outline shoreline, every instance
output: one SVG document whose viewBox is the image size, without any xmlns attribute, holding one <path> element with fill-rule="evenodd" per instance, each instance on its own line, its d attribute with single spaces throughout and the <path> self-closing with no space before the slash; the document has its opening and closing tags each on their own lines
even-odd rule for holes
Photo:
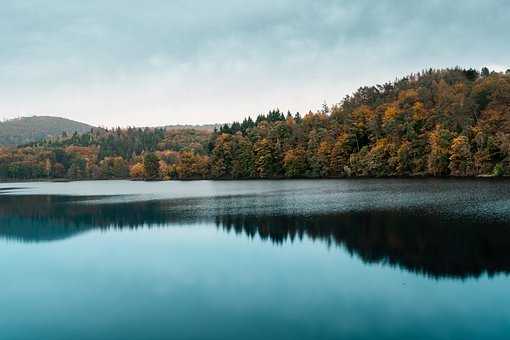
<svg viewBox="0 0 510 340">
<path fill-rule="evenodd" d="M 135 179 L 127 178 L 103 179 L 78 179 L 74 180 L 68 179 L 22 179 L 0 180 L 0 184 L 19 183 L 34 183 L 38 182 L 51 183 L 91 182 L 112 181 L 148 182 L 184 182 L 207 181 L 229 182 L 240 181 L 284 181 L 288 180 L 315 181 L 350 180 L 423 180 L 427 179 L 438 180 L 485 180 L 489 181 L 500 180 L 509 180 L 510 176 L 498 176 L 486 175 L 484 176 L 396 176 L 374 177 L 367 176 L 345 177 L 331 177 L 313 178 L 307 177 L 285 178 L 241 178 L 237 179 L 225 178 L 188 179 L 152 180 Z"/>
</svg>

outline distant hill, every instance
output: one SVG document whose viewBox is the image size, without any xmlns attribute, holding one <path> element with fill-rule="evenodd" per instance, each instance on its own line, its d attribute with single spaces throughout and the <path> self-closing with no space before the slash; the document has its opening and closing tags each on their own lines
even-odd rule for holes
<svg viewBox="0 0 510 340">
<path fill-rule="evenodd" d="M 24 144 L 62 135 L 62 133 L 73 134 L 74 132 L 83 133 L 90 131 L 94 127 L 87 124 L 59 117 L 45 116 L 34 116 L 30 117 L 23 117 L 0 122 L 0 146 L 14 146 Z"/>
<path fill-rule="evenodd" d="M 164 126 L 165 129 L 170 130 L 177 130 L 190 129 L 204 131 L 208 131 L 212 132 L 215 128 L 219 128 L 223 125 L 219 124 L 208 124 L 198 125 L 184 124 L 180 124 L 178 125 L 170 125 Z"/>
</svg>

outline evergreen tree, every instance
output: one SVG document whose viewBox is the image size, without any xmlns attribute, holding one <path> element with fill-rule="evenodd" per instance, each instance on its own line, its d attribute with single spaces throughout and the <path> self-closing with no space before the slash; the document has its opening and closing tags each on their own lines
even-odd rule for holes
<svg viewBox="0 0 510 340">
<path fill-rule="evenodd" d="M 145 154 L 143 159 L 143 163 L 145 178 L 151 180 L 159 179 L 160 177 L 160 173 L 159 169 L 160 165 L 159 163 L 159 159 L 154 153 L 150 152 L 149 152 Z"/>
</svg>

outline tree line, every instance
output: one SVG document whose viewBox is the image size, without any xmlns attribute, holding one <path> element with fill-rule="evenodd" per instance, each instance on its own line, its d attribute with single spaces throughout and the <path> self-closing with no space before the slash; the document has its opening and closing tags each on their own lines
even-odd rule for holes
<svg viewBox="0 0 510 340">
<path fill-rule="evenodd" d="M 455 68 L 440 70 L 428 70 L 382 85 L 361 88 L 329 108 L 325 103 L 320 110 L 304 114 L 276 111 L 224 125 L 212 131 L 156 128 L 96 129 L 84 134 L 76 134 L 10 149 L 0 149 L 0 179 L 41 179 L 45 178 L 88 179 L 106 179 L 125 178 L 159 180 L 166 179 L 318 178 L 412 176 L 501 176 L 510 174 L 510 72 L 491 72 L 486 68 L 480 70 Z"/>
</svg>

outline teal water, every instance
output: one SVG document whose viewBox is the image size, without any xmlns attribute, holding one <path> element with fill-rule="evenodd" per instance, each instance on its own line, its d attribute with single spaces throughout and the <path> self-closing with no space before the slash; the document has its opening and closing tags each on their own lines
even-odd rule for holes
<svg viewBox="0 0 510 340">
<path fill-rule="evenodd" d="M 114 181 L 97 182 L 0 184 L 0 339 L 507 339 L 510 329 L 510 182 L 501 181 L 413 180 L 340 180 L 334 181 L 158 182 L 149 183 Z"/>
</svg>

